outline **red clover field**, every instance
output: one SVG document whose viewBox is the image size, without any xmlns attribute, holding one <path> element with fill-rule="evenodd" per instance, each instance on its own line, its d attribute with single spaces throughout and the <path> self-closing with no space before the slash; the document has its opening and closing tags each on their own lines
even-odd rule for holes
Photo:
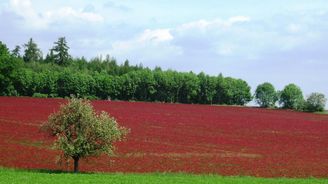
<svg viewBox="0 0 328 184">
<path fill-rule="evenodd" d="M 167 172 L 183 172 L 187 173 L 269 177 L 318 177 L 328 178 L 328 115 L 323 115 L 282 110 L 272 110 L 256 108 L 227 106 L 194 105 L 137 102 L 107 101 L 97 100 L 92 102 L 96 110 L 102 110 L 106 111 L 116 118 L 119 124 L 131 129 L 126 141 L 117 143 L 116 155 L 110 157 L 103 155 L 99 157 L 81 160 L 80 169 L 86 172 L 122 172 L 126 173 Z M 0 166 L 7 167 L 29 169 L 72 170 L 72 163 L 60 165 L 56 164 L 56 157 L 60 152 L 51 148 L 52 139 L 40 131 L 40 125 L 67 100 L 53 99 L 5 97 L 0 97 Z"/>
</svg>

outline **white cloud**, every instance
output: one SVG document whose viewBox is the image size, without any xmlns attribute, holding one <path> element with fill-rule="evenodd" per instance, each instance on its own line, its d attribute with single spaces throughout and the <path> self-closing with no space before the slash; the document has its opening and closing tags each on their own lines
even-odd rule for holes
<svg viewBox="0 0 328 184">
<path fill-rule="evenodd" d="M 173 39 L 173 37 L 170 32 L 170 29 L 157 29 L 153 30 L 149 29 L 146 29 L 137 39 L 137 41 L 142 43 L 143 42 L 150 42 L 150 41 L 155 43 L 169 41 Z"/>
<path fill-rule="evenodd" d="M 73 21 L 78 20 L 89 22 L 103 22 L 104 20 L 104 19 L 101 15 L 91 12 L 86 12 L 74 10 L 73 8 L 69 7 L 63 7 L 56 11 L 50 11 L 46 12 L 45 17 L 45 18 L 51 22 L 60 20 L 65 21 L 69 20 Z"/>
<path fill-rule="evenodd" d="M 223 34 L 239 34 L 234 31 L 234 26 L 238 23 L 250 21 L 250 18 L 246 16 L 235 16 L 225 20 L 218 19 L 212 20 L 199 20 L 179 25 L 174 28 L 160 29 L 146 29 L 138 35 L 130 39 L 117 41 L 112 44 L 112 49 L 105 52 L 109 52 L 109 54 L 134 58 L 138 60 L 148 58 L 160 60 L 163 58 L 168 58 L 173 56 L 190 55 L 194 55 L 200 52 L 202 56 L 208 54 L 224 56 L 233 56 L 239 53 L 235 53 L 240 50 L 239 42 L 235 43 L 229 39 L 232 37 L 227 37 Z"/>
<path fill-rule="evenodd" d="M 85 12 L 82 10 L 76 10 L 71 7 L 62 7 L 58 9 L 54 10 L 50 10 L 42 12 L 39 12 L 35 10 L 31 1 L 29 0 L 10 0 L 9 6 L 10 10 L 24 19 L 24 26 L 39 29 L 47 28 L 51 23 L 60 22 L 72 23 L 77 22 L 82 22 L 97 23 L 105 21 L 102 15 L 91 12 Z"/>
<path fill-rule="evenodd" d="M 136 37 L 130 40 L 122 41 L 118 41 L 114 43 L 113 44 L 113 49 L 118 51 L 123 52 L 130 50 L 133 50 L 139 47 L 154 46 L 159 45 L 172 40 L 174 38 L 171 34 L 169 29 L 157 29 L 153 30 L 147 29 L 145 31 Z"/>
<path fill-rule="evenodd" d="M 146 29 L 140 34 L 133 38 L 129 40 L 121 41 L 117 41 L 112 44 L 112 49 L 108 51 L 104 51 L 100 54 L 106 54 L 108 53 L 115 56 L 132 58 L 139 61 L 142 60 L 144 64 L 152 64 L 146 61 L 155 60 L 159 60 L 175 55 L 175 56 L 181 54 L 181 50 L 176 46 L 174 46 L 171 42 L 174 38 L 169 29 L 156 29 L 152 30 L 150 29 Z"/>
<path fill-rule="evenodd" d="M 243 52 L 240 42 L 231 40 L 231 35 L 239 35 L 235 29 L 238 23 L 249 22 L 250 18 L 246 16 L 235 16 L 225 20 L 218 19 L 210 20 L 200 20 L 182 24 L 172 28 L 158 29 L 147 29 L 130 39 L 116 41 L 112 43 L 112 49 L 101 51 L 101 55 L 108 54 L 121 58 L 123 57 L 142 62 L 146 65 L 154 61 L 162 61 L 166 58 L 179 57 L 207 57 L 211 55 L 216 57 L 220 56 L 224 57 L 229 56 L 239 56 L 243 54 L 236 52 Z M 232 34 L 229 36 L 226 34 Z M 248 47 L 246 44 L 244 47 Z"/>
<path fill-rule="evenodd" d="M 235 16 L 231 17 L 227 20 L 217 19 L 209 21 L 207 20 L 200 20 L 183 24 L 177 28 L 178 30 L 182 31 L 192 29 L 199 29 L 203 31 L 207 30 L 205 29 L 216 28 L 230 28 L 235 24 L 244 22 L 248 22 L 252 19 L 250 17 L 246 16 Z"/>
<path fill-rule="evenodd" d="M 46 27 L 47 23 L 47 20 L 43 19 L 33 8 L 32 6 L 32 2 L 29 0 L 10 0 L 10 8 L 13 12 L 22 17 L 23 17 L 26 22 L 26 24 L 33 27 L 42 28 Z"/>
<path fill-rule="evenodd" d="M 216 24 L 220 24 L 221 22 L 221 20 L 216 20 L 211 22 L 206 20 L 199 20 L 197 21 L 191 22 L 183 24 L 177 29 L 181 30 L 196 29 L 206 30 L 204 29 L 208 28 L 211 25 Z"/>
</svg>

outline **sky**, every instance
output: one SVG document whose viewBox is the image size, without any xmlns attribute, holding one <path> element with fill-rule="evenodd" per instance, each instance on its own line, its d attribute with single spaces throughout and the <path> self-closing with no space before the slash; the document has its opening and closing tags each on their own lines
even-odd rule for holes
<svg viewBox="0 0 328 184">
<path fill-rule="evenodd" d="M 153 68 L 158 65 L 164 69 L 171 69 L 182 71 L 204 72 L 211 75 L 217 75 L 221 73 L 225 76 L 229 76 L 246 80 L 254 91 L 257 85 L 266 82 L 270 82 L 279 90 L 289 83 L 294 83 L 301 87 L 305 97 L 312 92 L 321 92 L 328 96 L 328 0 L 288 0 L 284 1 L 268 0 L 232 0 L 228 1 L 218 0 L 174 0 L 122 0 L 118 1 L 104 0 L 91 1 L 83 0 L 58 0 L 54 1 L 34 0 L 1 0 L 0 5 L 0 40 L 7 44 L 10 49 L 25 43 L 32 37 L 42 50 L 45 55 L 59 37 L 65 36 L 69 46 L 71 55 L 75 57 L 84 56 L 88 58 L 109 55 L 115 58 L 120 63 L 127 59 L 133 64 L 142 64 L 147 67 Z"/>
</svg>

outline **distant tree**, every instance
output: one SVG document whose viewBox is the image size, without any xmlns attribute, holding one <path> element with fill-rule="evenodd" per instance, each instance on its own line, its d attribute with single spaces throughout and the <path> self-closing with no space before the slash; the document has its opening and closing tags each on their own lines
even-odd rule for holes
<svg viewBox="0 0 328 184">
<path fill-rule="evenodd" d="M 121 94 L 120 98 L 124 100 L 137 100 L 136 97 L 136 95 L 137 89 L 141 79 L 140 78 L 136 71 L 132 71 L 130 72 L 125 74 L 121 76 L 120 77 L 121 91 L 120 95 Z"/>
<path fill-rule="evenodd" d="M 122 75 L 127 73 L 131 71 L 131 69 L 132 69 L 130 65 L 129 60 L 125 60 L 124 64 L 120 66 L 120 70 L 119 74 Z"/>
<path fill-rule="evenodd" d="M 58 76 L 58 72 L 54 71 L 43 71 L 38 73 L 38 84 L 37 91 L 38 93 L 47 94 L 50 96 L 58 96 L 57 91 L 58 86 L 57 85 Z"/>
<path fill-rule="evenodd" d="M 35 91 L 35 84 L 36 82 L 34 81 L 35 79 L 36 72 L 33 72 L 32 70 L 25 68 L 24 68 L 20 70 L 17 78 L 15 82 L 15 88 L 17 91 L 19 95 L 24 96 L 32 96 Z"/>
<path fill-rule="evenodd" d="M 258 85 L 258 86 L 255 92 L 255 98 L 256 102 L 261 106 L 259 107 L 266 107 L 264 108 L 270 107 L 274 107 L 276 102 L 277 102 L 278 98 L 277 92 L 276 91 L 274 87 L 271 83 L 265 82 L 265 83 Z"/>
<path fill-rule="evenodd" d="M 11 51 L 12 56 L 17 58 L 21 58 L 21 53 L 20 55 L 21 47 L 18 45 L 15 47 L 16 48 Z"/>
<path fill-rule="evenodd" d="M 92 58 L 89 62 L 89 67 L 87 67 L 93 71 L 102 72 L 100 71 L 104 70 L 104 68 L 102 60 L 100 57 L 94 57 L 96 58 Z"/>
<path fill-rule="evenodd" d="M 197 75 L 197 76 L 199 80 L 199 90 L 197 103 L 206 104 L 212 104 L 213 102 L 214 96 L 216 92 L 215 86 L 216 88 L 216 82 L 215 77 L 211 77 L 202 72 Z"/>
<path fill-rule="evenodd" d="M 66 159 L 72 158 L 74 161 L 74 172 L 77 173 L 79 169 L 79 160 L 84 157 L 100 155 L 102 152 L 112 156 L 115 146 L 112 144 L 117 141 L 121 141 L 126 135 L 128 133 L 128 129 L 119 126 L 115 119 L 109 116 L 109 114 L 103 111 L 100 114 L 96 113 L 89 101 L 80 99 L 72 98 L 66 105 L 62 105 L 58 111 L 50 115 L 48 121 L 42 125 L 41 129 L 53 136 L 55 136 L 56 140 L 54 146 L 63 152 L 63 158 Z"/>
<path fill-rule="evenodd" d="M 40 49 L 39 49 L 37 45 L 33 40 L 31 37 L 29 41 L 27 42 L 29 43 L 24 44 L 24 49 L 25 47 L 24 54 L 23 58 L 25 62 L 36 62 L 42 60 L 42 53 Z"/>
<path fill-rule="evenodd" d="M 178 73 L 178 80 L 179 78 L 178 89 L 179 89 L 177 97 L 177 101 L 181 103 L 197 103 L 197 99 L 199 91 L 199 81 L 198 77 L 194 73 L 190 72 L 186 73 Z"/>
<path fill-rule="evenodd" d="M 283 108 L 298 110 L 302 110 L 302 109 L 304 105 L 304 101 L 303 94 L 300 88 L 294 84 L 290 84 L 286 86 L 285 87 L 281 92 L 279 101 Z"/>
<path fill-rule="evenodd" d="M 213 99 L 213 103 L 216 104 L 222 104 L 224 100 L 224 94 L 223 96 L 224 90 L 224 82 L 225 78 L 221 72 L 219 75 L 214 77 L 215 79 L 215 91 Z"/>
<path fill-rule="evenodd" d="M 155 90 L 156 90 L 155 94 L 153 96 L 153 100 L 155 101 L 170 102 L 174 102 L 175 98 L 175 94 L 176 94 L 174 85 L 175 87 L 176 80 L 174 80 L 174 75 L 172 71 L 163 71 L 158 70 L 154 71 L 154 78 L 156 82 Z"/>
<path fill-rule="evenodd" d="M 139 100 L 146 101 L 150 101 L 156 92 L 155 85 L 156 87 L 156 81 L 155 81 L 153 72 L 149 71 L 151 70 L 141 70 L 136 72 L 137 76 L 138 74 L 139 85 L 137 86 L 136 93 L 136 98 Z"/>
<path fill-rule="evenodd" d="M 306 103 L 306 110 L 312 112 L 320 111 L 324 111 L 325 105 L 327 101 L 327 100 L 324 95 L 325 94 L 317 93 L 313 93 L 307 98 Z"/>
<path fill-rule="evenodd" d="M 244 105 L 252 100 L 252 96 L 250 90 L 251 89 L 249 85 L 248 85 L 246 81 L 240 79 L 236 79 L 229 77 L 224 77 L 226 78 L 221 78 L 218 83 L 217 89 L 218 91 L 218 103 L 222 104 L 233 105 Z"/>
<path fill-rule="evenodd" d="M 17 92 L 14 86 L 14 82 L 15 82 L 18 76 L 18 72 L 22 64 L 20 59 L 19 59 L 12 57 L 7 46 L 0 41 L 0 95 L 16 96 Z"/>
<path fill-rule="evenodd" d="M 102 73 L 99 74 L 95 74 L 93 77 L 95 81 L 95 95 L 100 98 L 103 99 L 117 99 L 120 91 L 120 88 L 121 86 L 117 84 L 119 76 L 113 76 Z"/>
<path fill-rule="evenodd" d="M 46 63 L 55 63 L 54 53 L 53 49 L 50 49 L 49 53 L 46 55 L 45 60 Z"/>
<path fill-rule="evenodd" d="M 87 97 L 95 95 L 95 90 L 96 84 L 94 78 L 90 75 L 84 72 L 72 72 L 74 71 L 68 69 L 64 69 L 59 75 L 58 77 L 57 84 L 58 88 L 57 89 L 57 94 L 61 97 L 69 97 L 70 95 L 74 95 L 80 97 Z"/>
<path fill-rule="evenodd" d="M 69 62 L 70 57 L 71 57 L 68 52 L 69 48 L 67 45 L 67 43 L 65 37 L 60 37 L 57 42 L 54 42 L 55 46 L 52 48 L 53 54 L 52 52 L 53 56 L 54 62 L 58 64 L 59 65 L 67 65 Z"/>
<path fill-rule="evenodd" d="M 0 56 L 3 56 L 8 57 L 9 55 L 9 50 L 6 45 L 5 43 L 4 45 L 4 43 L 0 41 Z"/>
</svg>

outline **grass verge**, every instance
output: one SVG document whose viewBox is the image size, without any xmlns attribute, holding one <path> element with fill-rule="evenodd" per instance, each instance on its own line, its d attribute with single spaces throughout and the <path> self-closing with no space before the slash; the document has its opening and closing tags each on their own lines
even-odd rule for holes
<svg viewBox="0 0 328 184">
<path fill-rule="evenodd" d="M 315 112 L 315 114 L 328 114 L 328 110 L 324 110 L 326 111 L 319 112 Z"/>
<path fill-rule="evenodd" d="M 328 179 L 318 179 L 314 178 L 302 179 L 274 178 L 237 177 L 226 177 L 214 175 L 204 175 L 180 174 L 149 173 L 151 174 L 132 174 L 112 173 L 108 174 L 102 173 L 89 173 L 75 174 L 43 170 L 35 171 L 9 169 L 5 168 L 0 168 L 0 183 L 9 183 L 13 184 L 17 183 L 36 184 L 40 183 L 45 184 L 55 184 L 84 183 L 82 184 L 91 183 L 100 183 L 123 184 L 173 184 L 177 183 L 182 184 L 208 184 L 212 183 L 219 184 L 313 184 L 321 184 L 328 183 Z"/>
</svg>

